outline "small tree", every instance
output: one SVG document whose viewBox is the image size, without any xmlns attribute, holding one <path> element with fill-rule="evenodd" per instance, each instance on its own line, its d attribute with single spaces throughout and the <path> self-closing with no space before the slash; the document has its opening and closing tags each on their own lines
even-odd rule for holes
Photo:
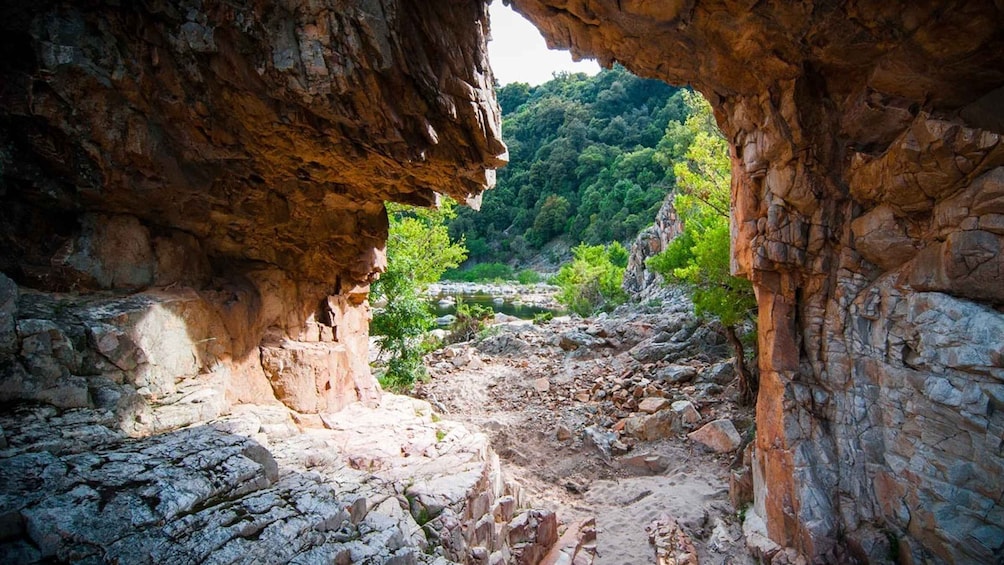
<svg viewBox="0 0 1004 565">
<path fill-rule="evenodd" d="M 755 398 L 758 386 L 756 374 L 756 351 L 754 346 L 752 369 L 746 362 L 745 347 L 737 329 L 748 323 L 756 324 L 756 303 L 750 282 L 730 275 L 730 238 L 729 221 L 730 187 L 729 163 L 727 143 L 713 124 L 710 107 L 698 94 L 692 94 L 686 99 L 693 112 L 684 125 L 686 136 L 677 131 L 672 134 L 689 140 L 683 161 L 674 166 L 679 191 L 673 202 L 685 225 L 683 233 L 674 239 L 663 252 L 650 258 L 646 263 L 649 268 L 663 275 L 667 281 L 681 282 L 691 286 L 696 315 L 713 317 L 721 323 L 725 336 L 735 353 L 741 402 L 749 405 Z"/>
<path fill-rule="evenodd" d="M 446 220 L 455 216 L 455 202 L 446 198 L 439 209 L 412 208 L 392 203 L 387 204 L 390 225 L 387 245 L 388 269 L 372 287 L 371 294 L 376 299 L 385 298 L 387 303 L 386 307 L 374 315 L 370 328 L 372 335 L 378 336 L 381 351 L 390 353 L 387 369 L 381 380 L 382 384 L 394 388 L 404 388 L 425 375 L 422 357 L 421 339 L 434 324 L 434 317 L 428 304 L 422 295 L 428 285 L 438 280 L 446 270 L 457 266 L 467 257 L 463 242 L 451 241 L 447 229 Z"/>
<path fill-rule="evenodd" d="M 627 259 L 627 251 L 620 243 L 615 242 L 605 246 L 600 245 L 592 246 L 581 244 L 573 249 L 573 262 L 563 265 L 554 281 L 561 289 L 557 297 L 558 301 L 567 306 L 574 312 L 582 316 L 587 316 L 599 310 L 612 308 L 626 301 L 627 296 L 621 287 Z"/>
</svg>

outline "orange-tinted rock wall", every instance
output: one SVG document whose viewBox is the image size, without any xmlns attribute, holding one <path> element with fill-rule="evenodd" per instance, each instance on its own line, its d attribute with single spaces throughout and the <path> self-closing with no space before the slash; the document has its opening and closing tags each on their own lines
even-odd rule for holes
<svg viewBox="0 0 1004 565">
<path fill-rule="evenodd" d="M 0 365 L 0 401 L 50 401 L 65 407 L 98 406 L 98 382 L 128 389 L 148 404 L 161 402 L 190 379 L 211 378 L 229 402 L 281 402 L 302 413 L 333 411 L 354 400 L 373 401 L 379 392 L 368 368 L 368 284 L 385 268 L 386 200 L 430 206 L 441 193 L 475 206 L 506 158 L 486 54 L 487 12 L 480 1 L 399 2 L 395 0 L 331 2 L 250 1 L 57 2 L 5 1 L 0 8 L 0 269 L 21 288 L 5 283 L 3 323 L 13 328 Z M 54 339 L 77 352 L 66 364 L 45 368 L 35 360 L 48 354 L 32 345 Z M 182 326 L 172 339 L 156 340 L 143 320 L 176 323 Z M 23 320 L 59 318 L 70 335 Z M 111 361 L 119 347 L 136 359 L 118 367 Z M 171 359 L 151 382 L 146 376 L 159 359 Z M 92 366 L 74 361 L 82 355 L 111 365 Z"/>
<path fill-rule="evenodd" d="M 783 3 L 512 0 L 554 44 L 606 62 L 618 61 L 640 74 L 693 85 L 708 98 L 733 149 L 733 271 L 753 280 L 759 305 L 761 387 L 757 405 L 756 512 L 765 518 L 770 538 L 818 562 L 887 561 L 896 553 L 909 562 L 986 563 L 1004 555 L 1004 412 L 1004 261 L 1000 252 L 1004 242 L 1004 142 L 1004 10 L 994 2 L 815 2 Z"/>
</svg>

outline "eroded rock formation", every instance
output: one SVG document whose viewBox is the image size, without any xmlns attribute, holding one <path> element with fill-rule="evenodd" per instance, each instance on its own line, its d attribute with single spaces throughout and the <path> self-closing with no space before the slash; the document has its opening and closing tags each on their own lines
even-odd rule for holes
<svg viewBox="0 0 1004 565">
<path fill-rule="evenodd" d="M 1 399 L 106 410 L 116 426 L 140 435 L 206 418 L 237 401 L 278 399 L 300 412 L 327 411 L 376 393 L 364 361 L 367 285 L 382 266 L 386 225 L 384 199 L 429 205 L 439 191 L 473 203 L 504 158 L 485 54 L 486 15 L 481 1 L 234 2 L 230 1 L 73 2 L 5 1 L 0 11 L 0 271 L 0 319 Z M 994 562 L 1004 548 L 1004 409 L 1003 143 L 1004 29 L 999 2 L 836 2 L 764 3 L 618 0 L 511 0 L 557 45 L 675 83 L 689 82 L 708 96 L 733 149 L 735 270 L 754 281 L 760 307 L 762 371 L 756 456 L 756 513 L 764 517 L 769 537 L 817 561 L 883 560 L 895 551 L 916 561 Z M 21 534 L 22 519 L 4 513 L 4 537 Z M 185 394 L 192 380 L 219 382 L 207 393 Z"/>
<path fill-rule="evenodd" d="M 817 2 L 783 3 L 510 0 L 557 46 L 609 63 L 617 60 L 638 74 L 693 85 L 707 96 L 732 147 L 734 271 L 754 281 L 760 310 L 761 388 L 757 406 L 756 513 L 764 517 L 770 538 L 816 561 L 887 560 L 895 553 L 918 562 L 986 563 L 1004 555 L 1004 411 L 1004 254 L 1004 176 L 1004 111 L 1004 10 L 995 2 Z"/>
<path fill-rule="evenodd" d="M 428 206 L 442 193 L 474 206 L 506 158 L 486 55 L 487 13 L 482 2 L 290 1 L 16 2 L 0 4 L 0 370 L 0 459 L 0 562 L 59 560 L 207 562 L 465 562 L 474 553 L 546 552 L 557 532 L 508 523 L 521 506 L 511 499 L 502 511 L 495 504 L 505 493 L 493 454 L 482 439 L 469 443 L 431 475 L 413 469 L 411 480 L 440 481 L 454 490 L 409 508 L 406 477 L 371 484 L 376 466 L 408 467 L 376 456 L 346 473 L 351 457 L 323 427 L 338 427 L 330 414 L 358 400 L 371 405 L 381 397 L 368 365 L 368 286 L 385 265 L 386 199 Z M 436 430 L 429 428 L 411 462 L 436 463 Z M 408 426 L 408 416 L 383 414 L 384 423 Z M 399 458 L 404 444 L 386 448 Z"/>
<path fill-rule="evenodd" d="M 427 402 L 388 394 L 378 411 L 356 404 L 338 413 L 324 415 L 325 429 L 299 430 L 288 410 L 278 406 L 241 405 L 224 417 L 135 441 L 110 430 L 101 410 L 60 412 L 52 407 L 21 408 L 0 418 L 6 432 L 0 476 L 0 556 L 5 564 L 59 562 L 132 563 L 242 563 L 429 564 L 506 562 L 534 564 L 557 540 L 557 522 L 553 511 L 527 510 L 519 486 L 505 479 L 486 436 L 435 418 Z"/>
<path fill-rule="evenodd" d="M 392 0 L 373 2 L 156 2 L 138 3 L 7 2 L 0 11 L 2 46 L 0 105 L 0 270 L 26 288 L 21 300 L 38 304 L 33 291 L 85 293 L 114 290 L 116 295 L 84 300 L 93 311 L 81 311 L 74 300 L 54 300 L 77 327 L 71 341 L 75 355 L 92 355 L 103 365 L 67 363 L 60 369 L 32 368 L 28 347 L 45 328 L 13 318 L 46 318 L 41 313 L 17 314 L 15 291 L 4 286 L 5 324 L 18 328 L 4 344 L 5 353 L 17 353 L 0 394 L 3 400 L 51 400 L 56 370 L 78 378 L 76 396 L 59 400 L 65 406 L 94 405 L 86 380 L 100 375 L 133 386 L 148 403 L 173 392 L 180 380 L 226 372 L 221 392 L 234 402 L 276 397 L 301 413 L 333 410 L 352 400 L 375 400 L 376 391 L 366 361 L 369 283 L 384 267 L 385 199 L 428 205 L 441 193 L 474 205 L 506 159 L 485 51 L 487 15 L 480 2 L 401 3 Z M 135 368 L 172 356 L 184 358 L 151 383 Z M 142 326 L 172 328 L 151 333 Z M 123 300 L 121 291 L 142 293 Z"/>
</svg>

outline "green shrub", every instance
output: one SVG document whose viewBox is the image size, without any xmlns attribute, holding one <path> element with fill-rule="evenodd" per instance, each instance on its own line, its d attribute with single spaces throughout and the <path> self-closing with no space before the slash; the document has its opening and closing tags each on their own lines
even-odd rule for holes
<svg viewBox="0 0 1004 565">
<path fill-rule="evenodd" d="M 394 392 L 406 392 L 417 381 L 425 380 L 428 374 L 423 362 L 424 351 L 417 349 L 403 351 L 391 357 L 387 364 L 385 372 L 377 378 L 384 389 Z"/>
<path fill-rule="evenodd" d="M 469 304 L 459 300 L 456 307 L 456 319 L 451 327 L 451 331 L 448 341 L 454 343 L 469 341 L 478 337 L 479 333 L 485 328 L 486 322 L 494 317 L 494 311 L 488 307 L 476 304 Z"/>
<path fill-rule="evenodd" d="M 513 269 L 508 265 L 501 263 L 480 263 L 465 269 L 451 269 L 445 272 L 442 276 L 443 280 L 470 282 L 487 282 L 513 280 L 515 276 Z"/>
<path fill-rule="evenodd" d="M 548 311 L 535 314 L 533 318 L 533 323 L 539 325 L 548 322 L 554 318 L 553 312 Z"/>
<path fill-rule="evenodd" d="M 535 284 L 543 281 L 543 277 L 538 273 L 530 269 L 523 269 L 516 275 L 516 279 L 519 283 L 524 285 Z"/>
<path fill-rule="evenodd" d="M 452 201 L 446 200 L 440 209 L 416 209 L 388 203 L 389 231 L 387 245 L 388 263 L 387 270 L 372 287 L 371 294 L 374 299 L 386 298 L 387 306 L 374 314 L 369 333 L 377 338 L 382 352 L 390 352 L 390 358 L 379 382 L 389 390 L 406 390 L 414 381 L 426 377 L 426 372 L 421 357 L 428 351 L 427 332 L 434 324 L 434 316 L 422 293 L 425 287 L 439 278 L 446 269 L 456 266 L 467 257 L 463 243 L 450 240 L 444 221 L 454 215 Z"/>
<path fill-rule="evenodd" d="M 608 310 L 626 301 L 627 295 L 621 287 L 625 269 L 613 262 L 619 260 L 626 252 L 621 244 L 615 242 L 606 246 L 589 246 L 582 244 L 572 249 L 574 259 L 571 263 L 563 265 L 555 279 L 555 283 L 561 288 L 557 297 L 558 301 L 565 305 L 572 311 L 584 317 L 600 310 Z"/>
<path fill-rule="evenodd" d="M 729 214 L 731 190 L 728 143 L 714 125 L 710 107 L 698 94 L 685 96 L 693 111 L 682 128 L 687 131 L 686 142 L 681 144 L 684 159 L 674 165 L 679 191 L 674 200 L 674 204 L 684 225 L 684 232 L 672 240 L 664 251 L 648 259 L 645 264 L 653 271 L 663 275 L 668 282 L 683 283 L 690 287 L 696 315 L 718 320 L 735 354 L 741 402 L 752 403 L 757 393 L 756 351 L 754 346 L 751 363 L 746 358 L 743 328 L 755 325 L 757 304 L 750 281 L 732 276 L 730 272 L 730 237 Z"/>
</svg>

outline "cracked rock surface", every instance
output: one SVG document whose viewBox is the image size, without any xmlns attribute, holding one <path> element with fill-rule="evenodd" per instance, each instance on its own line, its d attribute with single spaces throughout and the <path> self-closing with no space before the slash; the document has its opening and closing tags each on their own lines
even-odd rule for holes
<svg viewBox="0 0 1004 565">
<path fill-rule="evenodd" d="M 559 540 L 554 512 L 529 509 L 518 486 L 504 477 L 486 437 L 455 423 L 439 420 L 426 402 L 387 394 L 379 410 L 356 404 L 338 413 L 323 415 L 323 427 L 298 426 L 286 408 L 242 405 L 226 416 L 200 425 L 133 440 L 106 427 L 100 411 L 24 407 L 2 418 L 6 447 L 0 450 L 0 556 L 5 564 L 59 561 L 122 563 L 440 563 L 535 562 Z"/>
</svg>

